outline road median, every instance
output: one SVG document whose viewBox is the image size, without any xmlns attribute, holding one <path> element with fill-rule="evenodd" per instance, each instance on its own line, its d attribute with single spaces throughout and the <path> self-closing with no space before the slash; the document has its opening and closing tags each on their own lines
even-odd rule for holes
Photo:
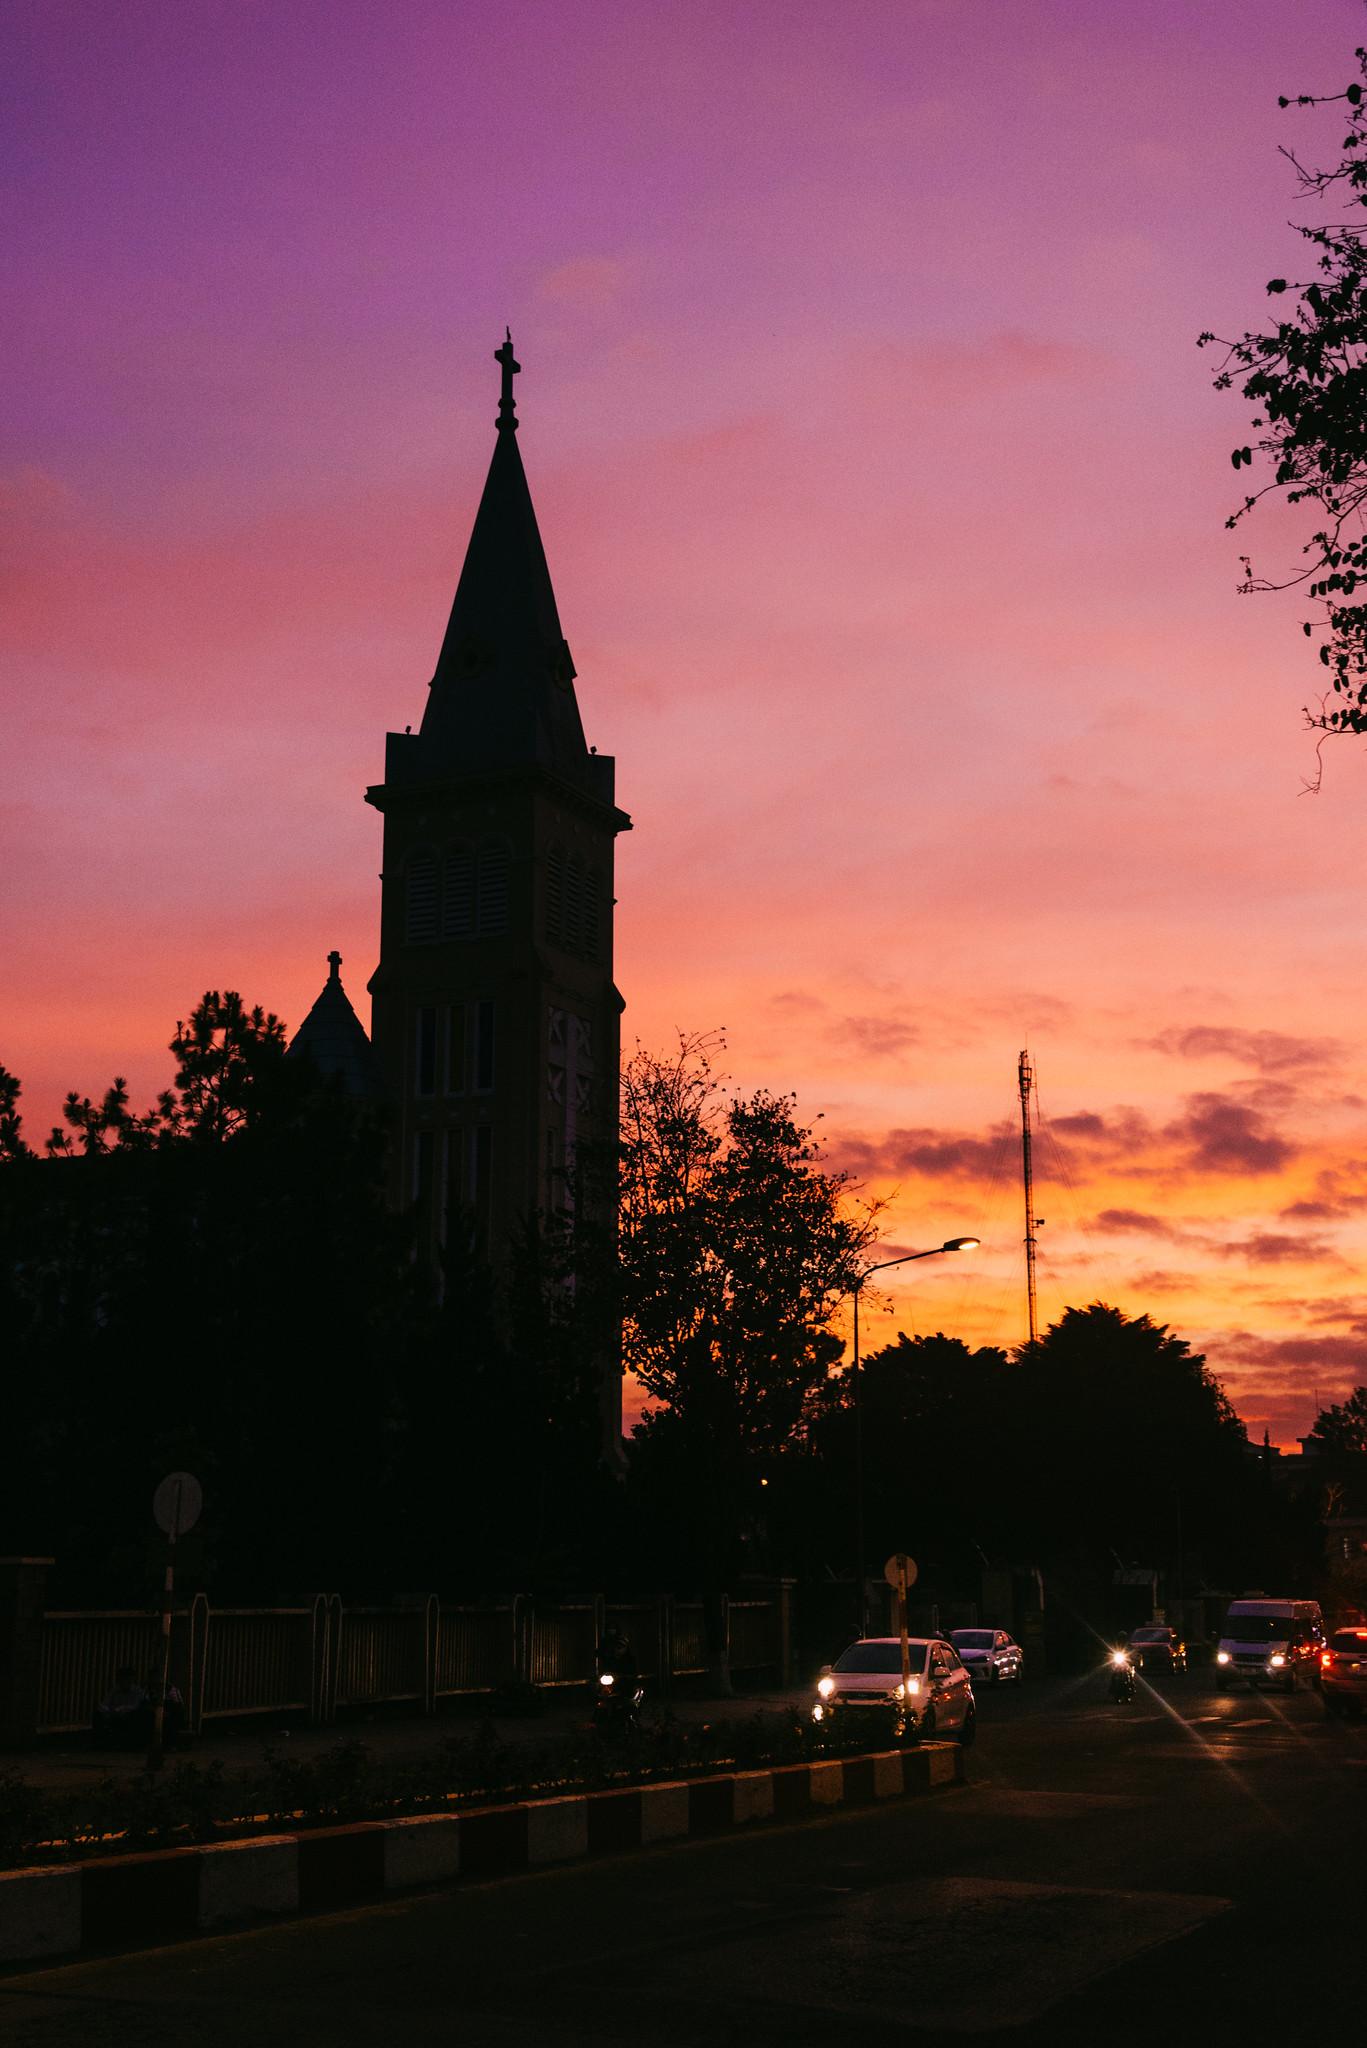
<svg viewBox="0 0 1367 2048">
<path fill-rule="evenodd" d="M 761 1825 L 797 1821 L 833 1807 L 932 1793 L 964 1781 L 964 1759 L 959 1745 L 931 1742 L 918 1747 L 470 1808 L 461 1812 L 400 1817 L 0 1872 L 0 1964 L 32 1963 L 110 1949 L 151 1946 L 200 1934 L 374 1903 L 393 1894 L 459 1881 L 488 1880 L 582 1859 Z"/>
</svg>

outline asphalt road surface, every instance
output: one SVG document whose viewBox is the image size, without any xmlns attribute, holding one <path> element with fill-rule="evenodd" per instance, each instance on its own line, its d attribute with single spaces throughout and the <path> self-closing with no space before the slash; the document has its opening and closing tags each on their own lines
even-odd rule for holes
<svg viewBox="0 0 1367 2048">
<path fill-rule="evenodd" d="M 1199 1677 L 1175 1677 L 1123 1708 L 1106 1703 L 1102 1678 L 1045 1681 L 983 1695 L 967 1789 L 463 1889 L 451 1888 L 330 1917 L 0 1978 L 0 2041 L 36 2048 L 306 2048 L 322 2043 L 498 2048 L 517 2043 L 808 2044 L 956 2042 L 992 2034 L 1027 2043 L 1288 2043 L 1364 2038 L 1363 1875 L 1367 1852 L 1367 1723 L 1328 1721 L 1317 1696 L 1217 1695 Z"/>
</svg>

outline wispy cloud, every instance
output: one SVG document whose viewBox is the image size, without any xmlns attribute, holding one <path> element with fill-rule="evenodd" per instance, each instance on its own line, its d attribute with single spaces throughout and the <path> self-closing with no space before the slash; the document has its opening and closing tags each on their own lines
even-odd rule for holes
<svg viewBox="0 0 1367 2048">
<path fill-rule="evenodd" d="M 1213 1248 L 1220 1257 L 1226 1259 L 1243 1259 L 1254 1265 L 1322 1262 L 1333 1256 L 1331 1242 L 1323 1237 L 1285 1235 L 1271 1232 L 1260 1232 L 1239 1240 L 1214 1244 Z"/>
<path fill-rule="evenodd" d="M 1221 1093 L 1205 1092 L 1188 1097 L 1184 1115 L 1167 1125 L 1165 1134 L 1185 1149 L 1188 1166 L 1200 1172 L 1218 1174 L 1269 1174 L 1281 1171 L 1295 1156 L 1296 1147 L 1270 1127 L 1265 1116 L 1247 1105 Z"/>
<path fill-rule="evenodd" d="M 1169 1028 L 1144 1043 L 1168 1055 L 1186 1059 L 1227 1060 L 1270 1075 L 1322 1073 L 1342 1065 L 1347 1049 L 1341 1040 L 1325 1036 L 1299 1036 L 1269 1029 L 1243 1029 L 1232 1026 L 1199 1025 Z"/>
</svg>

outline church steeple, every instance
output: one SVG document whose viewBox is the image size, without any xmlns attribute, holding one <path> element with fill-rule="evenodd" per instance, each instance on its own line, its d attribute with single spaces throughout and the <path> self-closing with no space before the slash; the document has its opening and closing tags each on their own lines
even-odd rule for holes
<svg viewBox="0 0 1367 2048">
<path fill-rule="evenodd" d="M 410 780 L 539 767 L 609 805 L 613 799 L 612 763 L 588 750 L 573 686 L 576 672 L 563 631 L 518 443 L 512 378 L 520 372 L 509 337 L 495 353 L 502 375 L 495 446 L 416 741 L 391 745 L 386 780 Z"/>
<path fill-rule="evenodd" d="M 391 1120 L 390 1197 L 413 1221 L 417 1249 L 440 1270 L 445 1251 L 463 1244 L 503 1271 L 531 1222 L 567 1214 L 575 1196 L 574 1162 L 580 1147 L 616 1145 L 621 1000 L 613 982 L 614 838 L 631 823 L 614 802 L 614 762 L 585 744 L 570 661 L 520 452 L 512 383 L 519 370 L 509 335 L 495 353 L 502 376 L 495 445 L 419 731 L 387 735 L 385 780 L 366 794 L 384 818 L 380 961 L 372 977 L 373 1037 Z M 604 1439 L 615 1457 L 620 1433 L 620 1365 L 605 1354 L 601 1382 Z"/>
</svg>

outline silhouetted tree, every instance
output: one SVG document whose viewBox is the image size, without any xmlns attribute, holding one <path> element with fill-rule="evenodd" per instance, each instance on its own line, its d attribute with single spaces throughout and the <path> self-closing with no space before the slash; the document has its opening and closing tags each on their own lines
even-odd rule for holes
<svg viewBox="0 0 1367 2048">
<path fill-rule="evenodd" d="M 1339 94 L 1297 96 L 1296 107 L 1344 104 L 1347 112 L 1340 159 L 1328 169 L 1308 168 L 1287 150 L 1305 197 L 1342 205 L 1350 217 L 1300 226 L 1298 230 L 1315 255 L 1316 276 L 1302 283 L 1274 277 L 1266 289 L 1288 309 L 1271 329 L 1229 341 L 1204 333 L 1200 345 L 1216 343 L 1225 349 L 1215 388 L 1228 390 L 1235 382 L 1257 409 L 1252 424 L 1259 438 L 1232 451 L 1235 469 L 1252 468 L 1255 451 L 1272 473 L 1226 521 L 1233 528 L 1269 493 L 1312 506 L 1318 523 L 1305 547 L 1307 567 L 1279 582 L 1256 575 L 1244 557 L 1246 592 L 1303 586 L 1317 608 L 1302 630 L 1319 641 L 1319 655 L 1340 702 L 1306 716 L 1325 732 L 1367 732 L 1367 607 L 1357 595 L 1367 584 L 1367 225 L 1356 210 L 1367 206 L 1367 114 L 1362 83 L 1355 81 Z M 1356 50 L 1359 73 L 1367 80 L 1367 50 Z"/>
<path fill-rule="evenodd" d="M 22 1132 L 22 1117 L 17 1105 L 22 1086 L 17 1078 L 0 1064 L 0 1164 L 11 1163 L 31 1156 Z"/>
<path fill-rule="evenodd" d="M 1022 1347 L 1011 1374 L 1011 1427 L 1019 1453 L 1015 1498 L 1025 1504 L 1043 1550 L 1054 1557 L 1108 1554 L 1127 1563 L 1179 1567 L 1189 1586 L 1204 1572 L 1213 1583 L 1248 1572 L 1256 1556 L 1273 1558 L 1278 1513 L 1248 1461 L 1244 1428 L 1204 1358 L 1162 1324 L 1095 1302 L 1082 1309 L 1070 1308 L 1035 1345 Z"/>
<path fill-rule="evenodd" d="M 1310 1434 L 1311 1439 L 1320 1451 L 1336 1458 L 1367 1458 L 1367 1386 L 1357 1386 L 1344 1403 L 1331 1405 L 1318 1413 Z"/>
<path fill-rule="evenodd" d="M 748 1099 L 726 1095 L 711 1066 L 715 1038 L 681 1036 L 676 1055 L 665 1061 L 639 1051 L 623 1073 L 617 1270 L 624 1359 L 659 1406 L 636 1434 L 632 1461 L 636 1484 L 672 1531 L 676 1572 L 691 1555 L 696 1570 L 719 1586 L 735 1571 L 765 1465 L 795 1440 L 812 1398 L 841 1352 L 831 1327 L 873 1230 L 870 1215 L 850 1213 L 848 1178 L 823 1168 L 811 1128 L 798 1122 L 794 1099 L 760 1090 Z"/>
<path fill-rule="evenodd" d="M 928 1566 L 975 1575 L 985 1553 L 1020 1545 L 1022 1535 L 1014 1505 L 1004 1497 L 1002 1479 L 1013 1454 L 1012 1421 L 1006 1397 L 1010 1374 L 1006 1355 L 995 1347 L 971 1348 L 959 1339 L 939 1334 L 901 1335 L 863 1360 L 860 1371 L 867 1562 L 906 1549 Z M 855 1524 L 853 1383 L 848 1370 L 828 1381 L 808 1426 L 809 1473 L 785 1473 L 785 1507 L 793 1518 L 792 1543 L 808 1570 L 842 1571 L 852 1568 Z"/>
</svg>

